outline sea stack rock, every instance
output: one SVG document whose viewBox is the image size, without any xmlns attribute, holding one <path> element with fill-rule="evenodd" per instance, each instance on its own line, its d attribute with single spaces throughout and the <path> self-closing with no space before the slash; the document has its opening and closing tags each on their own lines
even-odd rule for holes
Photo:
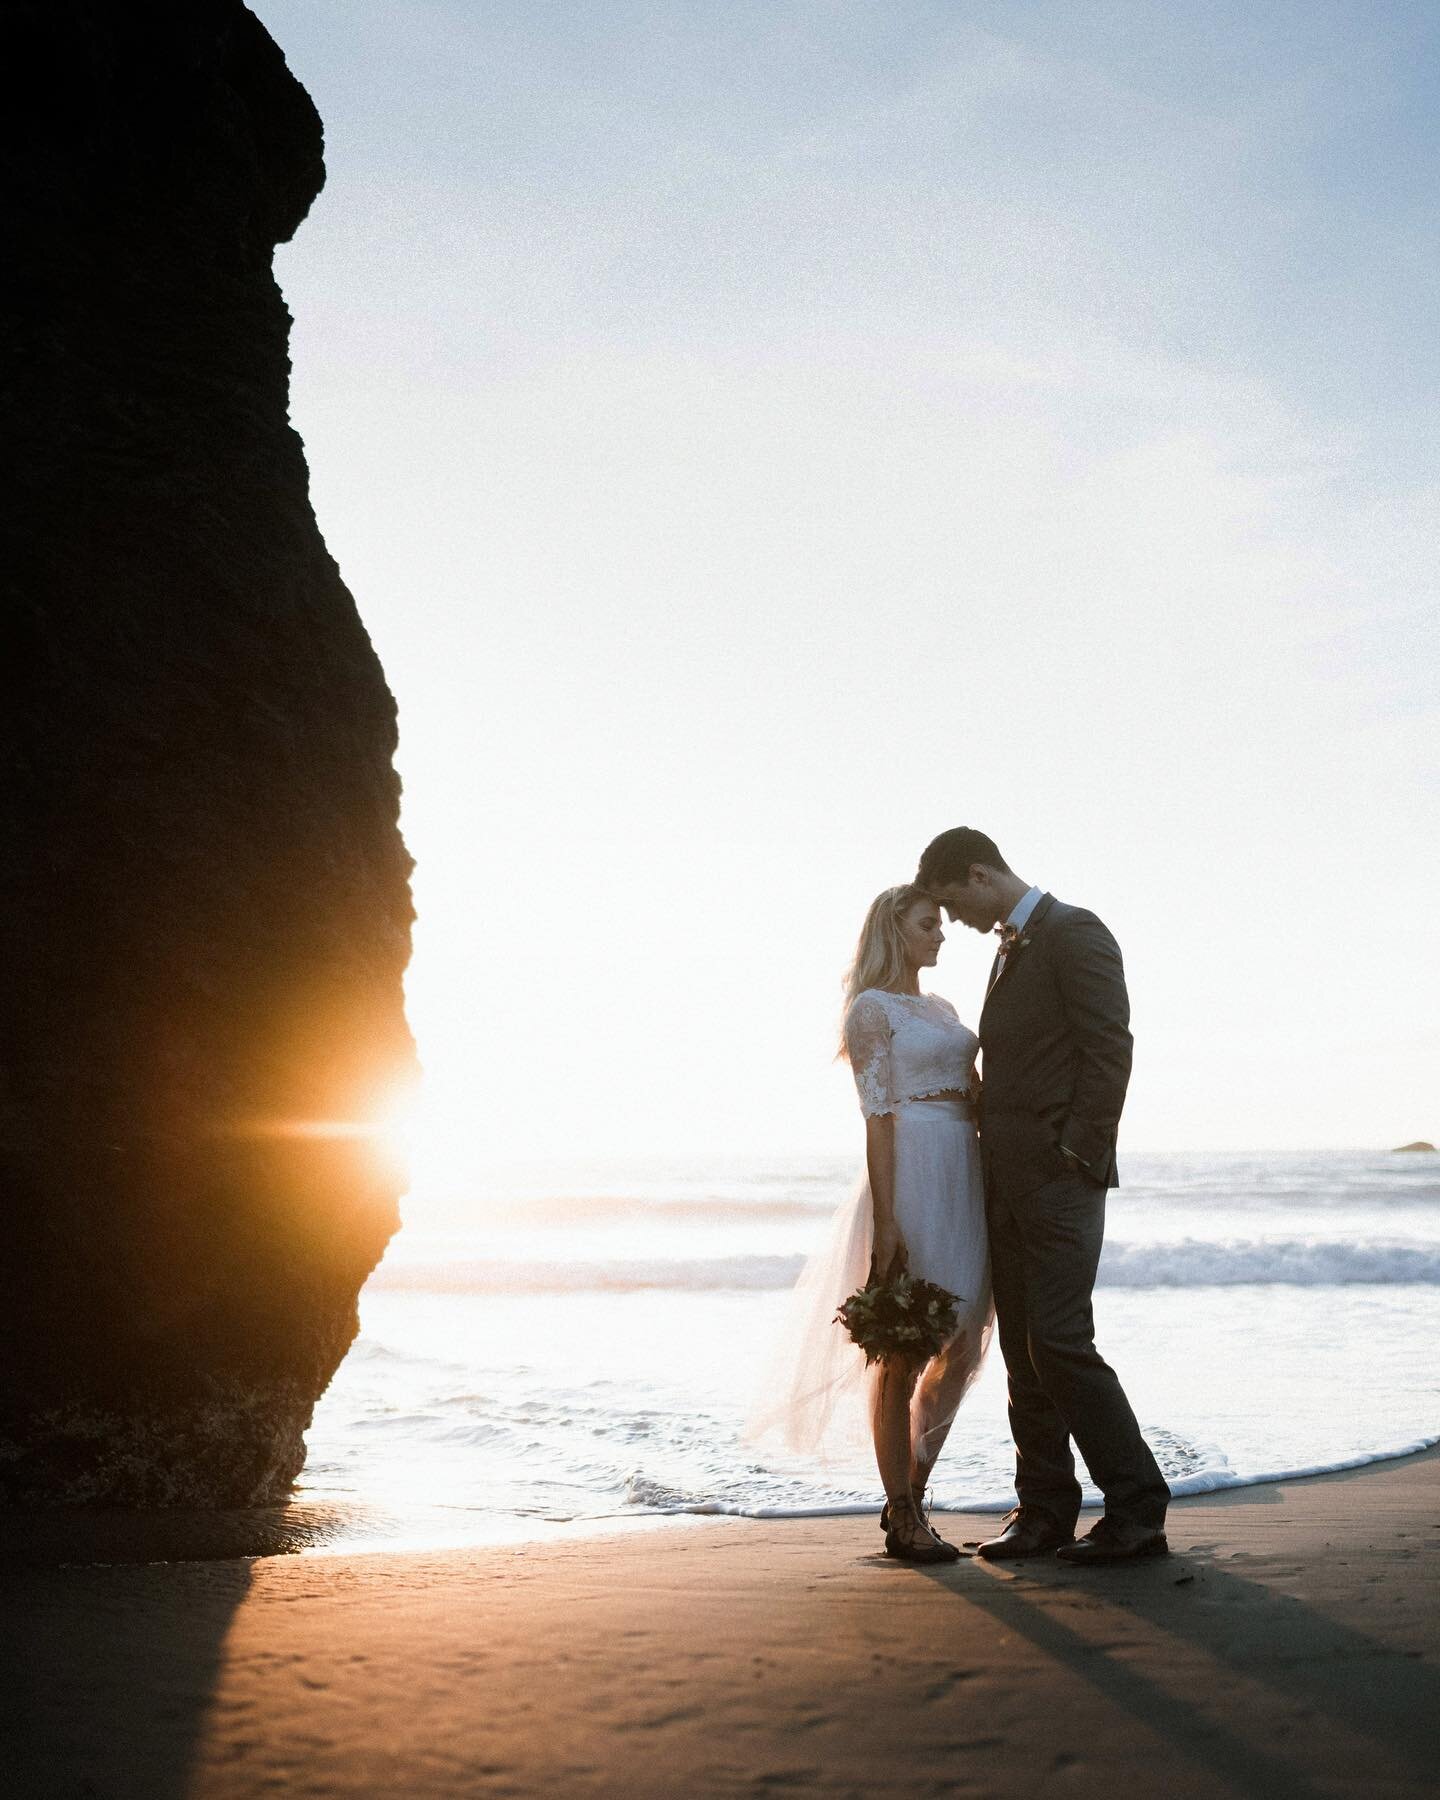
<svg viewBox="0 0 1440 1800">
<path fill-rule="evenodd" d="M 414 1066 L 400 992 L 412 917 L 394 771 L 395 708 L 373 648 L 312 516 L 302 445 L 288 424 L 288 315 L 272 273 L 272 251 L 296 231 L 323 182 L 321 120 L 272 40 L 239 0 L 0 0 L 5 46 L 1 127 L 7 219 L 6 431 L 0 732 L 5 970 L 0 992 L 0 1501 L 233 1508 L 279 1499 L 301 1466 L 310 1412 L 356 1333 L 356 1295 L 397 1225 L 401 1178 L 368 1126 Z"/>
</svg>

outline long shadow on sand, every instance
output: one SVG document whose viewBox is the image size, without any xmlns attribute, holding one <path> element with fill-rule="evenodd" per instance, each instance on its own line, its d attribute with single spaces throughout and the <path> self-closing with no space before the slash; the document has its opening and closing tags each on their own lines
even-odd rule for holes
<svg viewBox="0 0 1440 1800">
<path fill-rule="evenodd" d="M 1048 1660 L 1081 1679 L 1228 1789 L 1258 1800 L 1318 1800 L 1337 1791 L 1326 1733 L 1336 1727 L 1350 1738 L 1348 1756 L 1372 1755 L 1374 1779 L 1400 1783 L 1384 1791 L 1428 1790 L 1436 1771 L 1436 1719 L 1440 1717 L 1440 1679 L 1409 1650 L 1367 1635 L 1274 1588 L 1224 1569 L 1202 1550 L 1121 1569 L 1081 1571 L 1042 1559 L 1000 1569 L 975 1561 L 920 1571 L 1028 1642 Z M 1164 1791 L 1165 1774 L 1155 1770 L 1155 1790 Z"/>
<path fill-rule="evenodd" d="M 4 1746 L 0 1790 L 15 1800 L 179 1800 L 189 1792 L 197 1748 L 215 1696 L 227 1632 L 250 1587 L 252 1564 L 244 1560 L 17 1567 L 12 1554 L 0 1570 L 0 1740 Z"/>
</svg>

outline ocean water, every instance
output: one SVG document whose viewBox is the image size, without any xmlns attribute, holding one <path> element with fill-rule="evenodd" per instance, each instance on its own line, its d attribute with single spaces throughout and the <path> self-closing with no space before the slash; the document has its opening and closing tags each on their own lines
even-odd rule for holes
<svg viewBox="0 0 1440 1800">
<path fill-rule="evenodd" d="M 739 1443 L 738 1428 L 754 1392 L 771 1378 L 771 1345 L 791 1283 L 856 1179 L 851 1160 L 710 1160 L 532 1167 L 484 1182 L 463 1231 L 402 1230 L 361 1296 L 361 1334 L 316 1412 L 302 1494 L 319 1502 L 361 1503 L 399 1518 L 425 1516 L 428 1541 L 519 1535 L 555 1520 L 573 1527 L 678 1512 L 774 1515 L 871 1510 L 879 1489 L 869 1458 L 823 1468 Z M 1123 1187 L 1111 1193 L 1096 1305 L 1098 1343 L 1119 1374 L 1173 1489 L 1190 1493 L 1391 1456 L 1440 1438 L 1440 1156 L 1380 1152 L 1133 1155 L 1122 1161 Z M 934 1479 L 938 1506 L 1002 1510 L 1014 1502 L 1002 1364 L 997 1347 L 960 1415 Z"/>
</svg>

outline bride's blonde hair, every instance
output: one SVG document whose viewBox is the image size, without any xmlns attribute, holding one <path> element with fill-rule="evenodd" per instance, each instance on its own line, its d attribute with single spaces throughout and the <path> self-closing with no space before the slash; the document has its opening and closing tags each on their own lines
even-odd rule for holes
<svg viewBox="0 0 1440 1800">
<path fill-rule="evenodd" d="M 900 925 L 902 918 L 915 902 L 928 898 L 927 891 L 914 884 L 905 884 L 884 890 L 874 899 L 865 916 L 853 960 L 843 983 L 845 1011 L 860 993 L 873 988 L 898 992 L 909 971 Z M 842 1036 L 840 1055 L 844 1059 L 846 1052 Z"/>
</svg>

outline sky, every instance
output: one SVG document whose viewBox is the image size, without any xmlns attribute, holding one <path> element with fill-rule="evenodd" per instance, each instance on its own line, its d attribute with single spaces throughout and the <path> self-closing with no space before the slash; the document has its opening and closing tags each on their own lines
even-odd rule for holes
<svg viewBox="0 0 1440 1800">
<path fill-rule="evenodd" d="M 407 997 L 427 1076 L 414 1150 L 420 1188 L 459 1190 L 482 1160 L 546 1155 L 859 1152 L 850 1075 L 833 1057 L 842 979 L 866 905 L 950 825 L 986 829 L 1019 875 L 1102 915 L 1124 948 L 1137 1048 L 1121 1150 L 1383 1146 L 1440 1134 L 1440 961 L 1434 942 L 1440 609 L 1436 603 L 1440 19 L 1429 4 L 940 4 L 925 0 L 256 0 L 326 124 L 328 184 L 276 269 L 294 320 L 292 417 L 307 446 L 315 508 L 395 690 L 418 920 Z M 957 925 L 928 984 L 975 1023 L 992 945 Z"/>
</svg>

